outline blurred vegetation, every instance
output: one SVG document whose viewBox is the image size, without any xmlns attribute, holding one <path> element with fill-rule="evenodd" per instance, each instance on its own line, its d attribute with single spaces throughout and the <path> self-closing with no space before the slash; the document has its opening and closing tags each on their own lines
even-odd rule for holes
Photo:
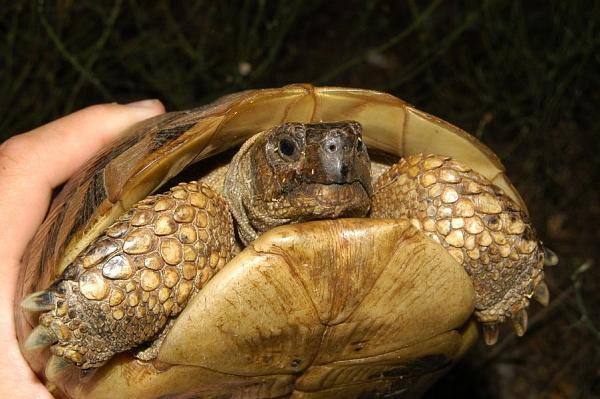
<svg viewBox="0 0 600 399">
<path fill-rule="evenodd" d="M 4 1 L 0 6 L 0 141 L 89 104 L 109 101 L 126 102 L 144 98 L 160 98 L 170 110 L 190 108 L 210 101 L 221 95 L 249 88 L 274 87 L 296 82 L 369 88 L 390 92 L 477 135 L 501 156 L 513 181 L 524 196 L 541 237 L 561 256 L 561 265 L 547 273 L 550 287 L 557 298 L 550 307 L 535 314 L 528 336 L 518 341 L 507 331 L 498 349 L 479 348 L 447 377 L 430 397 L 447 397 L 455 392 L 470 397 L 600 397 L 600 284 L 597 242 L 600 238 L 598 188 L 600 180 L 600 118 L 600 1 L 437 1 L 344 1 L 307 0 L 271 1 L 170 1 L 110 0 Z"/>
</svg>

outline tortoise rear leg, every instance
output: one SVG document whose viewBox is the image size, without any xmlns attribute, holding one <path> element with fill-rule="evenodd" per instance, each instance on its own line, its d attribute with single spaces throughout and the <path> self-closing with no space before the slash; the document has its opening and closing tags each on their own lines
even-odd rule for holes
<svg viewBox="0 0 600 399">
<path fill-rule="evenodd" d="M 527 330 L 527 316 L 526 309 L 532 296 L 545 306 L 549 300 L 548 288 L 543 281 L 543 263 L 557 263 L 556 255 L 550 255 L 536 238 L 534 230 L 525 213 L 499 188 L 483 176 L 464 165 L 447 157 L 432 155 L 416 155 L 406 157 L 386 171 L 375 183 L 371 217 L 386 218 L 405 217 L 435 241 L 444 246 L 465 269 L 472 279 L 476 294 L 476 317 L 483 325 L 485 339 L 488 344 L 494 344 L 498 337 L 498 323 L 511 319 L 516 332 L 520 337 Z"/>
<path fill-rule="evenodd" d="M 234 234 L 231 216 L 223 199 L 204 184 L 189 183 L 176 186 L 167 193 L 150 197 L 137 203 L 131 210 L 121 217 L 83 251 L 48 290 L 32 294 L 21 303 L 23 307 L 31 311 L 42 311 L 39 326 L 35 328 L 24 344 L 24 350 L 36 350 L 49 346 L 54 357 L 48 362 L 47 376 L 55 374 L 65 367 L 65 361 L 70 361 L 82 368 L 98 367 L 115 354 L 128 350 L 157 337 L 171 319 L 181 311 L 195 292 L 234 255 Z"/>
</svg>

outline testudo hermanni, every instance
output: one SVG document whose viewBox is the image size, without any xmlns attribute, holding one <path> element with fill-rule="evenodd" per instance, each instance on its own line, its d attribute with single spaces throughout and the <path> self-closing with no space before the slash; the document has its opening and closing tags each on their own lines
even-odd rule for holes
<svg viewBox="0 0 600 399">
<path fill-rule="evenodd" d="M 489 149 L 461 130 L 413 108 L 390 95 L 365 90 L 294 85 L 278 89 L 248 91 L 231 95 L 199 109 L 162 115 L 141 124 L 96 157 L 64 186 L 30 247 L 20 281 L 17 332 L 25 357 L 56 395 L 68 397 L 242 397 L 247 398 L 417 396 L 467 350 L 477 335 L 472 315 L 481 324 L 486 342 L 492 344 L 498 339 L 498 324 L 510 318 L 519 336 L 527 329 L 527 307 L 532 296 L 545 305 L 550 297 L 543 281 L 543 265 L 556 263 L 556 257 L 538 242 L 521 198 L 505 176 L 501 164 Z M 184 169 L 196 180 L 177 184 L 164 194 L 151 194 Z M 216 155 L 244 143 L 229 162 Z"/>
</svg>

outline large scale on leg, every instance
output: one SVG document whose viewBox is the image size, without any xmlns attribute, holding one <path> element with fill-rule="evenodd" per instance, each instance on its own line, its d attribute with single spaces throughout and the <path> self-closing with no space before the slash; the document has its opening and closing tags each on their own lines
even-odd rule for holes
<svg viewBox="0 0 600 399">
<path fill-rule="evenodd" d="M 370 393 L 406 396 L 417 395 L 465 352 L 475 339 L 474 308 L 479 319 L 486 311 L 480 307 L 488 286 L 468 277 L 470 263 L 461 268 L 459 252 L 472 251 L 465 217 L 449 217 L 451 232 L 437 236 L 425 228 L 431 224 L 420 216 L 420 194 L 410 190 L 411 196 L 398 220 L 341 220 L 280 227 L 256 239 L 199 290 L 172 324 L 153 361 L 137 362 L 130 351 L 115 357 L 96 370 L 84 372 L 73 366 L 50 378 L 49 385 L 63 395 L 74 397 L 114 397 L 115 392 L 130 397 L 145 397 L 231 394 L 246 397 L 356 397 Z M 229 96 L 201 109 L 169 114 L 145 123 L 94 160 L 68 183 L 31 246 L 17 299 L 47 288 L 75 258 L 120 216 L 194 161 L 200 177 L 210 173 L 206 159 L 238 144 L 255 134 L 286 122 L 356 121 L 362 124 L 366 146 L 398 156 L 427 154 L 418 161 L 408 160 L 382 175 L 404 190 L 403 173 L 421 186 L 427 175 L 424 164 L 431 153 L 461 174 L 460 187 L 476 178 L 486 179 L 483 186 L 501 195 L 502 210 L 498 219 L 510 223 L 490 233 L 498 248 L 489 252 L 490 262 L 503 259 L 505 241 L 491 233 L 500 231 L 515 253 L 534 259 L 532 277 L 508 286 L 509 295 L 493 294 L 506 305 L 496 318 L 485 318 L 486 339 L 492 341 L 495 323 L 512 316 L 520 318 L 514 325 L 524 327 L 522 312 L 532 294 L 545 301 L 541 268 L 544 257 L 542 247 L 529 235 L 515 241 L 508 236 L 518 229 L 509 216 L 517 211 L 526 226 L 526 207 L 506 177 L 498 160 L 485 146 L 456 128 L 419 111 L 390 95 L 363 90 L 296 85 L 277 89 L 251 91 Z M 18 334 L 22 343 L 39 321 L 29 311 L 17 311 Z M 24 352 L 33 369 L 42 374 L 49 360 L 47 348 Z M 472 202 L 478 212 L 485 211 L 482 192 Z M 455 231 L 462 231 L 464 243 L 459 245 Z M 374 174 L 380 175 L 381 163 L 373 163 Z M 441 180 L 440 171 L 449 169 L 441 166 L 433 177 Z"/>
</svg>

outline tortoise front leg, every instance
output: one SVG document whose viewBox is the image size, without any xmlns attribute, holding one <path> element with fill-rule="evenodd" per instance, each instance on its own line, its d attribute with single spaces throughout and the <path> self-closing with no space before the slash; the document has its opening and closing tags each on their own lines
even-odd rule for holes
<svg viewBox="0 0 600 399">
<path fill-rule="evenodd" d="M 119 219 L 67 267 L 60 278 L 47 290 L 32 294 L 23 301 L 22 306 L 30 311 L 45 311 L 40 316 L 40 325 L 36 327 L 24 344 L 25 350 L 34 350 L 49 346 L 53 356 L 46 366 L 46 377 L 50 379 L 72 362 L 82 368 L 98 367 L 115 354 L 128 350 L 157 337 L 171 318 L 179 314 L 192 296 L 234 255 L 234 234 L 231 216 L 223 199 L 206 185 L 193 182 L 176 186 L 167 193 L 149 197 L 141 201 Z"/>
<path fill-rule="evenodd" d="M 498 323 L 511 319 L 518 336 L 524 335 L 527 327 L 527 316 L 526 309 L 532 296 L 545 306 L 549 300 L 548 289 L 543 280 L 544 257 L 547 263 L 556 263 L 556 257 L 546 255 L 525 212 L 498 187 L 481 175 L 463 164 L 449 158 L 435 155 L 412 155 L 404 158 L 388 170 L 375 182 L 371 216 L 377 218 L 409 218 L 414 226 L 424 231 L 430 238 L 439 243 L 463 266 L 471 278 L 476 292 L 476 317 L 483 325 L 485 339 L 488 344 L 494 344 L 498 337 Z"/>
</svg>

